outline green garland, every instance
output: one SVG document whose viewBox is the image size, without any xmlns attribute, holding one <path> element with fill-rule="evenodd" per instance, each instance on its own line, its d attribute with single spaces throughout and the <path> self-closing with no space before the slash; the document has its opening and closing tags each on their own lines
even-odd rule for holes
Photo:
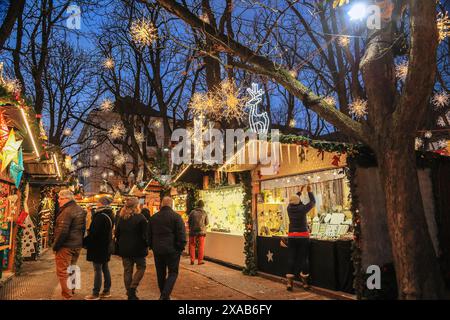
<svg viewBox="0 0 450 320">
<path fill-rule="evenodd" d="M 244 224 L 245 228 L 244 235 L 244 246 L 245 262 L 245 266 L 243 270 L 243 274 L 253 276 L 257 275 L 257 269 L 255 253 L 254 236 L 254 223 L 252 215 L 252 193 L 251 172 L 246 171 L 239 174 L 240 179 L 243 185 L 244 191 L 244 198 L 243 202 L 244 212 Z"/>
<path fill-rule="evenodd" d="M 359 208 L 359 200 L 356 191 L 357 189 L 357 185 L 355 181 L 356 169 L 356 159 L 350 156 L 347 160 L 347 165 L 346 174 L 348 178 L 350 190 L 351 212 L 352 210 L 354 233 L 354 239 L 352 243 L 352 258 L 354 269 L 354 287 L 358 300 L 362 299 L 365 286 L 364 276 L 362 268 L 362 260 L 361 237 L 361 220 Z"/>
<path fill-rule="evenodd" d="M 351 155 L 358 154 L 363 147 L 363 144 L 353 144 L 337 142 L 331 142 L 327 141 L 315 140 L 302 136 L 292 135 L 280 135 L 279 142 L 287 144 L 295 144 L 307 147 L 310 146 L 314 148 L 322 151 L 331 152 L 336 152 L 341 154 L 345 153 Z"/>
</svg>

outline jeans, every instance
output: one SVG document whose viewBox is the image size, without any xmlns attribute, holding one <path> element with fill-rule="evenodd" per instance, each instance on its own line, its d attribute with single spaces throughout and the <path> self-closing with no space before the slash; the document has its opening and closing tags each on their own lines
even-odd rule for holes
<svg viewBox="0 0 450 320">
<path fill-rule="evenodd" d="M 67 282 L 68 278 L 68 267 L 76 264 L 80 254 L 81 248 L 77 249 L 66 248 L 62 248 L 55 252 L 55 256 L 56 272 L 59 279 L 60 284 L 63 298 L 67 299 L 71 299 L 73 295 L 72 290 L 68 286 Z"/>
<path fill-rule="evenodd" d="M 95 276 L 94 277 L 94 282 L 93 295 L 98 296 L 100 293 L 100 291 L 102 283 L 102 273 L 104 277 L 103 293 L 108 293 L 110 292 L 111 284 L 111 277 L 109 269 L 108 262 L 104 263 L 93 263 Z"/>
<path fill-rule="evenodd" d="M 144 275 L 146 268 L 146 257 L 122 257 L 122 261 L 124 269 L 124 280 L 125 288 L 128 290 L 137 288 Z M 136 265 L 136 272 L 133 274 L 135 263 Z"/>
<path fill-rule="evenodd" d="M 190 236 L 189 239 L 189 250 L 191 263 L 192 262 L 196 261 L 195 260 L 196 243 L 198 240 L 198 261 L 200 264 L 203 260 L 204 254 L 205 236 Z"/>
<path fill-rule="evenodd" d="M 175 284 L 178 274 L 181 253 L 175 253 L 174 254 L 160 255 L 154 255 L 154 258 L 157 276 L 158 284 L 160 291 L 161 295 L 161 299 L 170 299 L 170 296 Z"/>
<path fill-rule="evenodd" d="M 288 273 L 294 275 L 299 275 L 301 271 L 304 274 L 309 274 L 309 242 L 310 242 L 309 238 L 289 238 L 288 243 Z"/>
</svg>

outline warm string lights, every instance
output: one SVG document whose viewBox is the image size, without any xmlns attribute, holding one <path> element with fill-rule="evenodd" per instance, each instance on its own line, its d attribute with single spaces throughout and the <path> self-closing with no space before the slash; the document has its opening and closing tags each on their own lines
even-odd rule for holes
<svg viewBox="0 0 450 320">
<path fill-rule="evenodd" d="M 137 46 L 141 47 L 150 46 L 157 40 L 158 36 L 157 29 L 153 23 L 153 22 L 145 18 L 143 18 L 132 22 L 130 29 L 130 33 L 132 40 Z"/>
</svg>

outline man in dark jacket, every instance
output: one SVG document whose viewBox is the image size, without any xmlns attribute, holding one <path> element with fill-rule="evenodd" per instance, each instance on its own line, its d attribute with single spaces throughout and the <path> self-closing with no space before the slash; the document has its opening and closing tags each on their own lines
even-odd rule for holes
<svg viewBox="0 0 450 320">
<path fill-rule="evenodd" d="M 113 212 L 111 206 L 112 198 L 104 196 L 98 199 L 98 202 L 94 211 L 93 209 L 92 221 L 88 231 L 88 235 L 85 239 L 85 245 L 87 249 L 87 260 L 93 262 L 94 270 L 94 287 L 91 295 L 85 297 L 85 300 L 98 300 L 101 298 L 107 298 L 111 297 L 110 291 L 111 285 L 111 277 L 108 264 L 112 251 L 112 246 Z M 100 290 L 102 283 L 102 273 L 104 277 L 104 285 L 103 292 L 100 294 Z"/>
<path fill-rule="evenodd" d="M 64 299 L 71 299 L 73 295 L 73 290 L 69 289 L 68 283 L 69 266 L 74 266 L 78 259 L 82 247 L 85 230 L 86 220 L 86 214 L 82 208 L 74 201 L 73 193 L 69 190 L 61 190 L 59 193 L 58 202 L 60 209 L 56 221 L 55 229 L 54 236 L 55 234 L 53 249 L 55 253 L 56 271 L 61 285 L 62 295 Z"/>
<path fill-rule="evenodd" d="M 162 201 L 160 211 L 151 217 L 149 229 L 149 247 L 153 250 L 159 288 L 161 293 L 160 300 L 170 300 L 170 295 L 177 279 L 180 259 L 181 254 L 185 247 L 186 243 L 186 234 L 184 222 L 179 214 L 172 210 L 173 200 L 169 197 L 164 197 Z"/>
<path fill-rule="evenodd" d="M 201 200 L 199 200 L 195 209 L 190 212 L 188 220 L 189 230 L 189 249 L 191 264 L 192 265 L 194 264 L 195 258 L 196 245 L 198 241 L 198 265 L 204 264 L 203 260 L 204 254 L 204 249 L 206 233 L 206 227 L 209 225 L 208 216 L 204 208 L 204 202 Z"/>
</svg>

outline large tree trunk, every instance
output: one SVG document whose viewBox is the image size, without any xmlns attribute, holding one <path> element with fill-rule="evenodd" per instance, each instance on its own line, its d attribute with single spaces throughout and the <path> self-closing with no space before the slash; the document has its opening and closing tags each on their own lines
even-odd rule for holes
<svg viewBox="0 0 450 320">
<path fill-rule="evenodd" d="M 414 145 L 410 143 L 411 139 L 405 137 L 396 143 L 378 151 L 377 154 L 382 181 L 385 191 L 387 218 L 397 278 L 400 299 L 432 299 L 443 298 L 443 286 L 436 256 L 429 233 L 424 211 L 417 173 Z"/>
</svg>

